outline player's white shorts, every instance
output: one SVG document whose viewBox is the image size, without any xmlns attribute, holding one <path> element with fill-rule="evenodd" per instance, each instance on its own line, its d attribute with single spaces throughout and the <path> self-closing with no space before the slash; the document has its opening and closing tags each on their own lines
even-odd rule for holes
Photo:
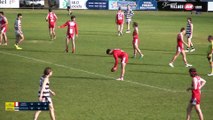
<svg viewBox="0 0 213 120">
<path fill-rule="evenodd" d="M 23 32 L 18 30 L 16 30 L 15 33 L 16 36 L 20 36 L 23 35 Z"/>
<path fill-rule="evenodd" d="M 126 23 L 130 23 L 131 21 L 131 19 L 126 19 Z"/>
<path fill-rule="evenodd" d="M 183 48 L 178 46 L 177 49 L 178 52 L 181 52 L 185 50 Z"/>
<path fill-rule="evenodd" d="M 44 97 L 42 102 L 47 102 L 52 103 L 52 101 L 51 97 Z"/>
</svg>

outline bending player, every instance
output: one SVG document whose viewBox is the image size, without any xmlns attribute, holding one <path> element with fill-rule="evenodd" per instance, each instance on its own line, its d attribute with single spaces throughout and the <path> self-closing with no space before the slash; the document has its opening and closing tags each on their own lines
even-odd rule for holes
<svg viewBox="0 0 213 120">
<path fill-rule="evenodd" d="M 19 45 L 24 39 L 24 35 L 22 31 L 21 21 L 22 17 L 22 15 L 23 14 L 19 13 L 17 14 L 17 18 L 16 18 L 14 26 L 16 38 L 15 45 L 14 45 L 18 51 L 19 50 L 23 48 L 19 47 Z"/>
<path fill-rule="evenodd" d="M 134 14 L 131 8 L 130 9 L 130 5 L 127 5 L 127 10 L 124 12 L 126 20 L 127 28 L 127 29 L 126 33 L 130 33 L 131 32 L 130 29 L 130 25 L 132 17 Z"/>
<path fill-rule="evenodd" d="M 195 109 L 199 117 L 199 120 L 204 120 L 202 112 L 200 107 L 201 91 L 202 87 L 205 85 L 206 81 L 199 76 L 198 76 L 197 72 L 195 68 L 190 68 L 189 71 L 189 73 L 192 78 L 192 86 L 188 88 L 187 87 L 187 91 L 191 91 L 192 92 L 192 96 L 187 108 L 187 113 L 186 120 L 190 120 L 191 116 L 191 112 L 193 107 L 195 107 Z"/>
<path fill-rule="evenodd" d="M 122 80 L 123 82 L 125 73 L 125 67 L 128 61 L 128 54 L 122 50 L 120 49 L 107 49 L 106 52 L 106 54 L 110 55 L 114 55 L 113 56 L 115 60 L 115 62 L 113 68 L 112 67 L 111 71 L 114 72 L 117 70 L 118 64 L 118 58 L 122 59 L 121 60 L 121 73 L 119 78 L 115 80 Z"/>
<path fill-rule="evenodd" d="M 213 36 L 209 35 L 208 38 L 209 43 L 210 43 L 208 47 L 207 56 L 207 58 L 209 62 L 211 70 L 211 73 L 207 75 L 209 76 L 213 76 Z"/>
<path fill-rule="evenodd" d="M 51 95 L 55 96 L 56 95 L 50 88 L 50 82 L 49 78 L 51 77 L 53 73 L 51 68 L 50 67 L 46 67 L 43 73 L 43 74 L 40 79 L 39 97 L 39 101 L 42 102 L 49 102 L 49 108 L 50 112 L 51 120 L 55 120 L 55 116 L 53 103 L 51 97 L 50 97 Z M 39 115 L 42 112 L 40 111 L 36 111 L 34 116 L 34 120 L 37 120 Z"/>
<path fill-rule="evenodd" d="M 169 64 L 170 67 L 174 67 L 173 62 L 174 64 L 175 59 L 176 60 L 180 53 L 181 53 L 182 57 L 186 67 L 191 67 L 192 66 L 190 63 L 189 65 L 186 59 L 186 55 L 184 49 L 184 47 L 183 42 L 186 46 L 187 44 L 184 42 L 183 37 L 184 36 L 186 32 L 185 28 L 181 28 L 180 32 L 177 36 L 177 48 L 176 53 Z"/>
<path fill-rule="evenodd" d="M 193 28 L 192 19 L 191 18 L 187 18 L 187 21 L 186 34 L 188 44 L 187 47 L 186 52 L 191 52 L 195 51 L 195 47 L 194 49 L 192 41 L 193 33 Z"/>
<path fill-rule="evenodd" d="M 0 46 L 2 44 L 3 45 L 7 45 L 8 43 L 7 35 L 6 34 L 8 26 L 8 21 L 6 17 L 4 16 L 4 12 L 2 11 L 0 11 Z"/>
<path fill-rule="evenodd" d="M 71 16 L 71 20 L 68 21 L 64 24 L 60 26 L 59 27 L 59 28 L 63 28 L 67 26 L 67 33 L 65 51 L 68 52 L 68 45 L 71 39 L 72 41 L 72 53 L 75 53 L 76 48 L 75 47 L 75 36 L 78 37 L 78 26 L 76 22 L 76 17 L 75 16 Z"/>
<path fill-rule="evenodd" d="M 51 40 L 56 39 L 55 26 L 57 18 L 56 14 L 53 12 L 52 13 L 52 9 L 49 9 L 49 12 L 46 17 L 46 21 L 48 22 L 49 26 L 49 32 L 50 38 Z"/>
<path fill-rule="evenodd" d="M 133 46 L 134 54 L 133 58 L 136 58 L 136 53 L 138 52 L 140 54 L 140 58 L 142 58 L 144 56 L 138 46 L 139 44 L 139 36 L 138 38 L 139 32 L 138 27 L 138 23 L 134 22 L 133 25 L 134 29 L 133 34 L 133 41 L 132 42 Z"/>
<path fill-rule="evenodd" d="M 123 30 L 124 18 L 124 14 L 121 9 L 121 7 L 119 7 L 118 10 L 118 12 L 117 12 L 115 21 L 117 25 L 118 36 L 123 35 Z"/>
</svg>

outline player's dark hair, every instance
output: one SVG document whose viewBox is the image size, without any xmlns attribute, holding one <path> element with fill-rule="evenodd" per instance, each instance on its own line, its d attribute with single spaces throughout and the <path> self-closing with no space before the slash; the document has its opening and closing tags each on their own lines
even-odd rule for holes
<svg viewBox="0 0 213 120">
<path fill-rule="evenodd" d="M 183 32 L 185 29 L 183 26 L 180 30 L 180 32 Z"/>
<path fill-rule="evenodd" d="M 213 36 L 211 35 L 208 36 L 208 41 L 209 41 L 213 40 Z"/>
<path fill-rule="evenodd" d="M 121 7 L 118 7 L 118 10 L 121 10 Z"/>
<path fill-rule="evenodd" d="M 133 26 L 138 27 L 138 23 L 137 22 L 133 22 Z"/>
<path fill-rule="evenodd" d="M 2 11 L 0 11 L 0 14 L 4 15 L 4 12 Z"/>
<path fill-rule="evenodd" d="M 196 69 L 194 68 L 190 68 L 189 71 L 191 77 L 194 77 L 198 75 Z"/>
<path fill-rule="evenodd" d="M 49 8 L 49 12 L 52 12 L 52 10 L 53 9 Z"/>
<path fill-rule="evenodd" d="M 188 17 L 187 20 L 190 20 L 192 23 L 192 18 L 190 17 Z"/>
<path fill-rule="evenodd" d="M 109 54 L 111 50 L 112 49 L 107 49 L 106 52 L 106 54 Z"/>
<path fill-rule="evenodd" d="M 45 75 L 43 76 L 46 76 L 50 74 L 51 71 L 52 73 L 52 69 L 50 67 L 46 67 L 44 70 L 43 74 Z"/>
<path fill-rule="evenodd" d="M 71 20 L 72 20 L 77 17 L 73 15 L 71 16 Z"/>
<path fill-rule="evenodd" d="M 23 14 L 19 13 L 18 12 L 17 17 L 22 16 L 22 15 Z"/>
</svg>

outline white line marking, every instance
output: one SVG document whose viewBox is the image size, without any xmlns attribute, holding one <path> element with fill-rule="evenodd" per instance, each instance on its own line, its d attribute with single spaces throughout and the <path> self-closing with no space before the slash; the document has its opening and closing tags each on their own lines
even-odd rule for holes
<svg viewBox="0 0 213 120">
<path fill-rule="evenodd" d="M 116 80 L 115 79 L 115 78 L 108 76 L 104 75 L 91 72 L 84 70 L 71 67 L 63 65 L 50 62 L 35 58 L 31 57 L 29 57 L 21 55 L 11 53 L 7 52 L 0 51 L 0 53 L 13 56 L 17 56 L 18 57 L 27 59 L 43 63 L 54 65 L 59 67 L 66 68 L 71 70 L 78 71 L 93 75 L 102 77 L 112 79 Z M 133 84 L 147 87 L 156 89 L 168 92 L 179 93 L 186 92 L 184 91 L 177 91 L 169 89 L 159 87 L 150 85 L 137 82 L 129 81 L 130 80 L 125 80 L 122 82 L 127 82 Z"/>
</svg>

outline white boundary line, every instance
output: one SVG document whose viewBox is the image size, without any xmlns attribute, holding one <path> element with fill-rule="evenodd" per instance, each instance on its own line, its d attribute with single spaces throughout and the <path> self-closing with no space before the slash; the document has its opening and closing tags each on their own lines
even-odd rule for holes
<svg viewBox="0 0 213 120">
<path fill-rule="evenodd" d="M 27 59 L 35 61 L 42 63 L 44 63 L 57 66 L 58 67 L 66 68 L 71 70 L 78 71 L 93 75 L 98 76 L 105 78 L 114 79 L 115 81 L 115 78 L 108 76 L 104 75 L 91 72 L 84 70 L 71 67 L 59 64 L 54 63 L 39 59 L 31 57 L 29 57 L 21 55 L 11 53 L 7 52 L 0 51 L 1 54 L 11 55 L 12 56 L 16 56 L 18 57 Z M 127 80 L 122 81 L 125 82 L 133 84 L 142 86 L 156 89 L 168 92 L 179 93 L 181 93 L 186 91 L 177 91 L 169 89 L 159 87 L 150 85 L 137 82 L 135 82 L 131 81 Z"/>
</svg>

